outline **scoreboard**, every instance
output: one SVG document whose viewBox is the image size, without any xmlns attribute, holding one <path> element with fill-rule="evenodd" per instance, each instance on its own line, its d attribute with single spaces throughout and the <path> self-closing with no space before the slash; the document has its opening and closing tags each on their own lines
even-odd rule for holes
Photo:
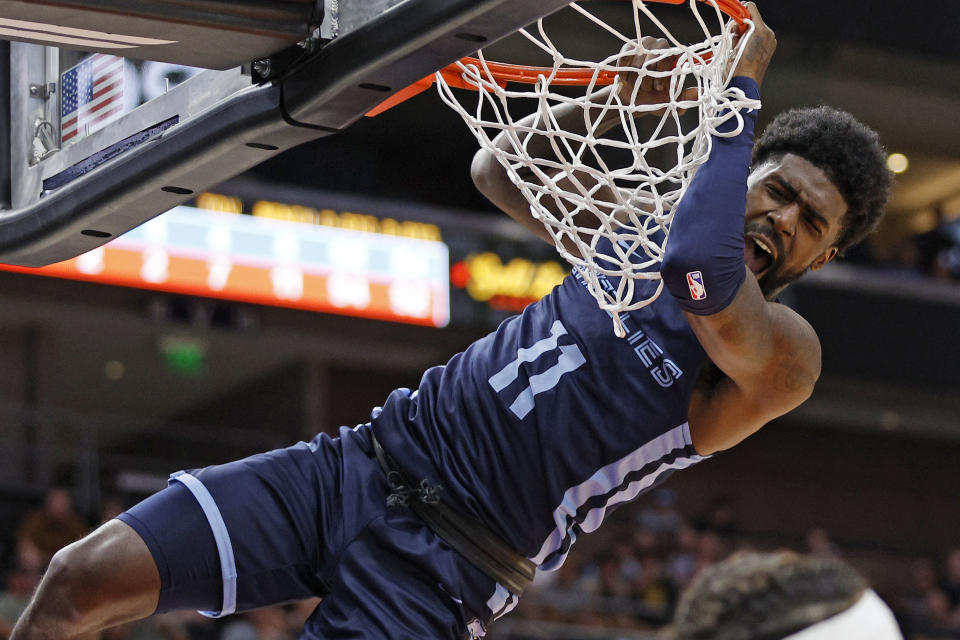
<svg viewBox="0 0 960 640">
<path fill-rule="evenodd" d="M 449 248 L 441 241 L 294 222 L 180 206 L 92 251 L 70 260 L 38 269 L 0 265 L 3 270 L 261 304 L 440 327 L 449 323 Z"/>
</svg>

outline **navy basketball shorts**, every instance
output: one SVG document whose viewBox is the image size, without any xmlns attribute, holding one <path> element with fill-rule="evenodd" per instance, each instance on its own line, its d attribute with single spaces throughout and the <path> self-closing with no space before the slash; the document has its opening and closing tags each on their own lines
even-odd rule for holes
<svg viewBox="0 0 960 640">
<path fill-rule="evenodd" d="M 386 508 L 389 485 L 374 456 L 369 424 L 352 429 L 342 428 L 337 439 L 322 434 L 310 441 L 226 464 L 172 475 L 170 486 L 117 517 L 140 535 L 151 552 L 162 577 L 157 613 L 178 609 L 196 609 L 215 617 L 268 605 L 319 596 L 323 599 L 306 624 L 301 638 L 375 638 L 406 639 L 461 638 L 480 634 L 492 615 L 488 603 L 498 586 L 440 539 L 408 507 Z"/>
</svg>

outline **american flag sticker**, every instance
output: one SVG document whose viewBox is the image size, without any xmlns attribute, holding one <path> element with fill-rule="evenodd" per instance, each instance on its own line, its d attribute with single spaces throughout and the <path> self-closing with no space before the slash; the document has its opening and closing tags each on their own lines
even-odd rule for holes
<svg viewBox="0 0 960 640">
<path fill-rule="evenodd" d="M 699 271 L 694 271 L 686 273 L 686 279 L 691 296 L 693 300 L 704 300 L 707 296 L 701 272 Z"/>
<path fill-rule="evenodd" d="M 123 58 L 104 54 L 93 54 L 78 64 L 61 74 L 61 139 L 62 143 L 81 138 L 101 128 L 124 113 L 124 102 L 123 98 L 125 62 Z"/>
</svg>

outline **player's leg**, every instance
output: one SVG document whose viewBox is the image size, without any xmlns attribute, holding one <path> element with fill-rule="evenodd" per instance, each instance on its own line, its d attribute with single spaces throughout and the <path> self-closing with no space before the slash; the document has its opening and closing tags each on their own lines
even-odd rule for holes
<svg viewBox="0 0 960 640">
<path fill-rule="evenodd" d="M 151 553 L 139 535 L 124 523 L 113 519 L 83 539 L 59 551 L 54 557 L 30 604 L 18 622 L 11 636 L 11 640 L 69 640 L 83 637 L 104 628 L 149 616 L 156 609 L 161 583 L 159 574 Z"/>
<path fill-rule="evenodd" d="M 170 486 L 148 498 L 90 536 L 60 553 L 13 637 L 17 640 L 86 640 L 83 634 L 154 614 L 174 610 L 195 609 L 219 615 L 323 594 L 326 590 L 319 576 L 328 532 L 320 529 L 326 521 L 340 522 L 336 507 L 328 509 L 322 490 L 339 471 L 339 442 L 320 436 L 315 441 L 176 476 Z"/>
</svg>

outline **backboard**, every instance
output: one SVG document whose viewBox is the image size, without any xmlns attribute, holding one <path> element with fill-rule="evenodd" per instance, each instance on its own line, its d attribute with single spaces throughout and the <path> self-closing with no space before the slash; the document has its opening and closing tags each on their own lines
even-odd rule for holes
<svg viewBox="0 0 960 640">
<path fill-rule="evenodd" d="M 0 38 L 13 40 L 0 48 L 0 82 L 9 82 L 10 92 L 0 98 L 0 145 L 9 142 L 9 157 L 0 159 L 0 263 L 39 267 L 78 256 L 191 198 L 195 194 L 288 149 L 349 126 L 389 96 L 447 64 L 565 5 L 567 0 L 295 0 L 271 2 L 260 0 L 90 0 L 85 2 L 0 0 Z M 133 68 L 142 73 L 145 65 L 132 59 L 207 68 L 140 105 L 121 106 L 114 89 Z M 81 58 L 76 50 L 98 54 Z"/>
</svg>

